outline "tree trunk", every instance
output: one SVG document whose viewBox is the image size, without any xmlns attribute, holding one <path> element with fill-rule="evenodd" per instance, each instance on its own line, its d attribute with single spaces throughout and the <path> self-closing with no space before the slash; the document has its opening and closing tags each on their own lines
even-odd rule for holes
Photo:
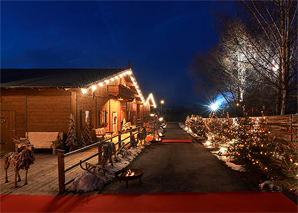
<svg viewBox="0 0 298 213">
<path fill-rule="evenodd" d="M 281 52 L 282 60 L 282 65 L 281 69 L 282 79 L 282 94 L 281 111 L 280 115 L 284 115 L 286 114 L 287 100 L 288 85 L 289 67 L 289 56 L 290 58 L 289 49 L 289 29 L 290 31 L 289 15 L 288 2 L 286 1 L 282 1 L 284 2 L 280 2 L 281 6 L 281 20 L 282 38 L 281 36 L 282 48 Z"/>
</svg>

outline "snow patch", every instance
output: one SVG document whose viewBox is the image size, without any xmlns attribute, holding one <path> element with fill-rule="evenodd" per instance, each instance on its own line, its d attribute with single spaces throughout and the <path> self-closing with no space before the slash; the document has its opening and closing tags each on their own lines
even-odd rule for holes
<svg viewBox="0 0 298 213">
<path fill-rule="evenodd" d="M 264 183 L 259 184 L 259 189 L 262 191 L 270 191 L 281 192 L 281 187 L 276 184 L 278 183 L 275 183 L 271 180 L 267 180 L 263 182 Z"/>
<path fill-rule="evenodd" d="M 226 165 L 235 171 L 244 172 L 246 172 L 245 167 L 242 165 L 238 165 L 231 162 L 232 161 L 234 160 L 233 156 L 222 156 L 218 155 L 218 151 L 212 151 L 211 153 L 214 155 L 220 160 L 224 162 L 225 162 Z"/>
</svg>

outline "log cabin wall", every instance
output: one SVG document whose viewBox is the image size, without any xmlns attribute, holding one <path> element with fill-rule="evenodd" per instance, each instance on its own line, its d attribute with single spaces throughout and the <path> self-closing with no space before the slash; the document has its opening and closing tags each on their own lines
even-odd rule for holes
<svg viewBox="0 0 298 213">
<path fill-rule="evenodd" d="M 27 113 L 26 100 L 26 96 L 18 96 L 20 95 L 13 96 L 11 93 L 10 96 L 5 96 L 4 97 L 3 92 L 1 92 L 1 111 L 14 111 L 15 113 L 15 135 L 21 137 L 25 137 L 25 133 L 27 130 Z"/>
<path fill-rule="evenodd" d="M 96 111 L 96 100 L 97 99 L 93 98 L 93 95 L 89 93 L 88 94 L 84 94 L 80 91 L 78 90 L 76 93 L 76 122 L 77 136 L 79 137 L 82 135 L 84 135 L 84 128 L 86 121 L 86 116 L 90 117 L 89 118 L 90 125 L 94 127 L 95 123 L 95 115 L 94 115 Z M 88 111 L 88 115 L 87 113 Z"/>
<path fill-rule="evenodd" d="M 60 131 L 66 132 L 68 129 L 68 121 L 71 110 L 70 92 L 59 89 L 29 89 L 25 88 L 13 89 L 5 89 L 1 88 L 1 111 L 15 111 L 16 116 L 15 121 L 16 125 L 15 134 L 17 136 L 24 137 L 26 132 L 36 132 L 41 131 L 45 132 Z"/>
<path fill-rule="evenodd" d="M 81 89 L 75 88 L 61 89 L 49 87 L 37 88 L 20 87 L 16 88 L 1 88 L 1 111 L 13 111 L 15 114 L 15 135 L 25 138 L 25 132 L 62 132 L 67 133 L 69 128 L 69 120 L 70 114 L 73 114 L 76 122 L 76 127 L 77 137 L 84 133 L 84 121 L 88 113 L 90 123 L 93 128 L 97 128 L 102 127 L 104 117 L 108 126 L 105 127 L 106 131 L 121 130 L 122 128 L 121 122 L 125 119 L 133 125 L 137 125 L 137 119 L 145 116 L 146 107 L 137 104 L 136 100 L 130 101 L 121 101 L 117 98 L 108 94 L 106 83 L 103 87 L 99 86 L 93 91 L 89 90 L 87 94 L 83 94 Z M 122 84 L 131 86 L 131 83 L 127 83 L 124 78 L 115 78 L 114 81 L 109 81 L 109 85 L 117 85 Z M 113 125 L 113 111 L 117 116 L 117 126 Z M 150 112 L 150 106 L 148 107 Z"/>
</svg>

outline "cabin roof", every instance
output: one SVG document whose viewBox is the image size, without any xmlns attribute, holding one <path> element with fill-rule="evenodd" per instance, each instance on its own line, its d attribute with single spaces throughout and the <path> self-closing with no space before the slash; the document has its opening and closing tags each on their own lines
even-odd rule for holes
<svg viewBox="0 0 298 213">
<path fill-rule="evenodd" d="M 90 69 L 86 68 L 74 69 L 61 69 L 53 68 L 51 69 L 1 69 L 1 87 L 84 87 L 89 86 L 93 83 L 104 79 L 117 74 L 126 70 L 128 68 L 110 69 Z"/>
</svg>

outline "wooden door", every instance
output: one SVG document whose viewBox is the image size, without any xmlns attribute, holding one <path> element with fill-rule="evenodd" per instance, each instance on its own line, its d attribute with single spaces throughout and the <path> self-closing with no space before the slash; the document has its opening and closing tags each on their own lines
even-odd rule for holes
<svg viewBox="0 0 298 213">
<path fill-rule="evenodd" d="M 15 111 L 1 111 L 0 113 L 1 121 L 0 123 L 1 127 L 1 139 L 0 144 L 1 152 L 13 151 L 15 150 L 15 146 L 13 142 L 12 143 L 12 139 L 15 135 Z"/>
</svg>

